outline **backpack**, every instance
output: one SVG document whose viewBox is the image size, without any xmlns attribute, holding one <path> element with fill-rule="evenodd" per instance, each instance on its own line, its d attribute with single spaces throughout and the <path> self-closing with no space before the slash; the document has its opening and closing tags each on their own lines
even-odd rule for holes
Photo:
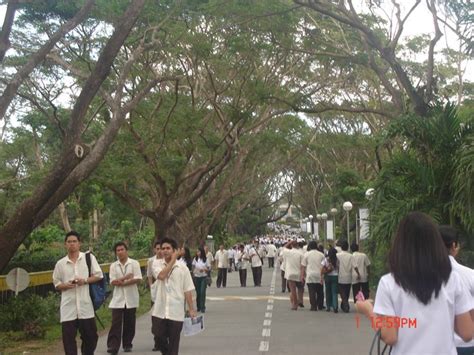
<svg viewBox="0 0 474 355">
<path fill-rule="evenodd" d="M 100 308 L 100 307 L 105 301 L 107 297 L 107 279 L 105 273 L 102 279 L 95 283 L 89 284 L 89 291 L 90 295 L 93 305 L 94 311 Z M 88 268 L 89 276 L 92 276 L 91 269 L 91 252 L 86 252 L 86 263 Z"/>
</svg>

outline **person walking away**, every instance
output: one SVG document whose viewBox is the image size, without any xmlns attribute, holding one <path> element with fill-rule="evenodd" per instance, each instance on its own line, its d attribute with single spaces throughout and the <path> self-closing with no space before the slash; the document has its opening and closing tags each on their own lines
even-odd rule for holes
<svg viewBox="0 0 474 355">
<path fill-rule="evenodd" d="M 474 321 L 474 270 L 460 264 L 456 261 L 456 257 L 458 254 L 460 249 L 459 238 L 459 234 L 456 229 L 448 225 L 439 225 L 439 231 L 443 240 L 444 244 L 447 249 L 453 272 L 457 272 L 459 276 L 467 288 L 473 303 L 470 311 L 471 317 Z M 458 355 L 470 355 L 474 354 L 474 338 L 469 342 L 463 341 L 459 335 L 455 331 L 454 336 L 455 345 Z"/>
<path fill-rule="evenodd" d="M 196 290 L 196 297 L 197 311 L 205 314 L 206 308 L 205 303 L 206 299 L 206 295 L 207 281 L 208 272 L 211 267 L 210 263 L 206 256 L 204 248 L 200 247 L 197 251 L 196 255 L 192 262 L 194 279 Z"/>
<path fill-rule="evenodd" d="M 324 274 L 324 279 L 326 294 L 326 307 L 327 312 L 331 312 L 331 307 L 334 311 L 334 313 L 338 313 L 338 281 L 339 261 L 337 257 L 337 251 L 335 248 L 331 248 L 328 250 L 328 254 L 322 262 L 323 267 L 321 271 L 322 277 Z"/>
<path fill-rule="evenodd" d="M 207 245 L 205 245 L 204 248 L 204 250 L 206 254 L 206 258 L 209 263 L 211 266 L 208 272 L 207 285 L 209 288 L 212 284 L 212 275 L 211 277 L 212 269 L 212 265 L 214 265 L 214 257 L 212 253 Z"/>
<path fill-rule="evenodd" d="M 288 292 L 290 292 L 285 275 L 285 271 L 286 259 L 285 254 L 290 249 L 285 246 L 289 244 L 285 244 L 285 245 L 281 247 L 281 249 L 279 253 L 279 259 L 281 275 L 281 292 L 284 293 L 288 287 Z"/>
<path fill-rule="evenodd" d="M 152 326 L 153 334 L 157 337 L 158 347 L 153 349 L 153 351 L 160 351 L 166 355 L 177 355 L 179 351 L 180 336 L 183 325 L 185 314 L 184 304 L 187 303 L 189 315 L 193 318 L 197 317 L 194 309 L 192 293 L 194 287 L 191 274 L 186 266 L 182 263 L 177 262 L 177 242 L 170 238 L 163 238 L 161 242 L 161 246 L 163 258 L 154 263 L 153 270 L 154 275 L 157 280 L 157 292 L 153 309 L 152 310 Z"/>
<path fill-rule="evenodd" d="M 262 273 L 262 264 L 263 266 L 262 258 L 259 252 L 258 243 L 259 242 L 255 242 L 252 246 L 249 251 L 249 254 L 251 265 L 253 277 L 255 287 L 260 287 L 261 285 Z"/>
<path fill-rule="evenodd" d="M 348 251 L 348 242 L 346 241 L 341 242 L 341 247 L 342 251 L 337 253 L 337 257 L 339 261 L 338 285 L 339 291 L 341 298 L 341 308 L 343 312 L 348 313 L 350 310 L 349 299 L 352 281 L 352 270 L 353 260 L 352 255 Z"/>
<path fill-rule="evenodd" d="M 109 273 L 110 283 L 114 286 L 113 295 L 109 307 L 112 311 L 112 321 L 107 340 L 107 352 L 111 354 L 117 354 L 122 343 L 124 352 L 131 352 L 132 350 L 136 324 L 136 310 L 139 305 L 139 294 L 137 285 L 142 281 L 142 276 L 140 266 L 138 261 L 128 257 L 128 246 L 123 242 L 117 242 L 114 247 L 114 251 L 118 260 L 111 264 Z"/>
<path fill-rule="evenodd" d="M 297 310 L 299 305 L 301 308 L 299 293 L 301 292 L 297 285 L 300 281 L 301 269 L 301 264 L 303 257 L 302 253 L 299 250 L 297 241 L 290 241 L 292 248 L 286 252 L 285 276 L 287 280 L 290 290 L 290 296 L 291 310 Z"/>
<path fill-rule="evenodd" d="M 270 242 L 271 243 L 266 245 L 266 253 L 268 261 L 268 267 L 270 268 L 274 268 L 274 262 L 277 251 L 277 250 L 274 244 L 273 240 Z"/>
<path fill-rule="evenodd" d="M 215 256 L 215 260 L 217 265 L 218 273 L 216 284 L 217 288 L 221 288 L 221 284 L 225 289 L 226 285 L 227 278 L 228 260 L 228 252 L 225 250 L 223 245 L 220 245 L 219 249 L 216 253 Z"/>
<path fill-rule="evenodd" d="M 86 253 L 80 252 L 81 242 L 79 234 L 74 231 L 69 231 L 64 238 L 67 255 L 58 261 L 55 266 L 53 273 L 53 282 L 55 289 L 61 292 L 60 317 L 62 332 L 62 338 L 65 355 L 77 355 L 76 336 L 78 329 L 82 339 L 81 350 L 83 355 L 93 355 L 97 345 L 98 337 L 93 306 L 89 291 L 89 284 L 97 282 L 103 278 L 103 273 L 94 255 L 90 254 L 91 260 L 91 276 L 89 276 L 89 270 L 86 261 Z"/>
<path fill-rule="evenodd" d="M 229 259 L 228 266 L 228 272 L 231 273 L 233 268 L 235 268 L 235 255 L 234 250 L 232 247 L 228 249 L 228 261 Z"/>
<path fill-rule="evenodd" d="M 354 305 L 356 302 L 356 296 L 361 290 L 365 299 L 369 299 L 369 285 L 368 281 L 370 261 L 368 257 L 365 253 L 359 252 L 359 245 L 355 243 L 351 243 L 352 259 L 353 266 L 352 271 L 352 291 L 354 299 Z"/>
<path fill-rule="evenodd" d="M 370 300 L 357 301 L 356 309 L 370 319 L 380 331 L 381 339 L 387 344 L 392 346 L 391 354 L 457 354 L 453 335 L 455 331 L 465 343 L 471 341 L 474 333 L 474 323 L 471 317 L 472 297 L 458 273 L 453 271 L 447 250 L 440 235 L 438 227 L 428 215 L 420 212 L 411 212 L 400 220 L 388 257 L 389 272 L 379 280 L 374 307 Z M 405 319 L 413 326 L 396 326 L 396 320 Z M 375 318 L 383 321 L 373 322 Z"/>
<path fill-rule="evenodd" d="M 156 254 L 148 259 L 147 268 L 147 280 L 150 291 L 151 307 L 153 307 L 155 296 L 156 298 L 156 286 L 157 288 L 156 280 L 153 275 L 153 264 L 158 260 L 162 259 L 161 246 L 161 241 L 155 241 L 154 246 L 154 253 Z M 156 336 L 155 339 L 155 348 L 158 348 Z"/>
<path fill-rule="evenodd" d="M 322 267 L 322 263 L 324 259 L 324 254 L 319 251 L 316 241 L 313 240 L 308 243 L 307 251 L 303 257 L 301 264 L 301 274 L 302 282 L 306 281 L 308 288 L 311 310 L 312 311 L 322 310 L 324 307 L 324 297 L 322 280 L 321 275 Z"/>
</svg>

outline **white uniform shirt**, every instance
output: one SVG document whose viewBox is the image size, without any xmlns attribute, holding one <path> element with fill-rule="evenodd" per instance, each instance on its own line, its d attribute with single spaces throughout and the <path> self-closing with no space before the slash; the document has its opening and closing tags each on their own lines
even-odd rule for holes
<svg viewBox="0 0 474 355">
<path fill-rule="evenodd" d="M 402 327 L 398 328 L 398 339 L 392 350 L 392 355 L 403 354 L 457 354 L 454 342 L 454 316 L 469 312 L 472 302 L 457 272 L 451 272 L 448 282 L 442 286 L 437 298 L 432 297 L 431 301 L 426 305 L 422 304 L 415 296 L 406 292 L 396 283 L 392 274 L 386 274 L 380 280 L 377 290 L 374 308 L 374 313 L 386 316 L 396 316 L 402 318 L 416 319 L 416 328 Z"/>
<path fill-rule="evenodd" d="M 280 268 L 281 271 L 285 272 L 286 260 L 286 254 L 289 249 L 284 247 L 282 247 L 282 248 L 279 255 L 281 259 Z"/>
<path fill-rule="evenodd" d="M 271 244 L 270 244 L 266 246 L 266 249 L 267 257 L 272 258 L 276 256 L 277 249 L 276 249 L 275 245 Z"/>
<path fill-rule="evenodd" d="M 325 258 L 323 254 L 319 250 L 313 250 L 306 252 L 300 265 L 306 266 L 306 283 L 321 283 L 321 277 L 322 263 Z"/>
<path fill-rule="evenodd" d="M 262 266 L 262 262 L 261 258 L 260 253 L 257 253 L 257 251 L 255 247 L 253 245 L 251 248 L 250 246 L 249 254 L 251 265 L 251 267 L 260 267 Z"/>
<path fill-rule="evenodd" d="M 354 284 L 359 283 L 363 283 L 368 282 L 368 275 L 367 268 L 370 264 L 371 265 L 370 261 L 368 257 L 365 253 L 358 252 L 354 252 L 352 255 L 352 264 L 353 268 L 352 277 L 352 283 Z M 356 266 L 357 267 L 360 275 L 360 280 L 357 280 L 357 274 L 355 270 Z"/>
<path fill-rule="evenodd" d="M 194 290 L 194 287 L 192 278 L 188 268 L 177 261 L 173 266 L 172 270 L 169 275 L 165 280 L 161 280 L 157 279 L 156 284 L 157 285 L 155 301 L 152 311 L 152 316 L 163 319 L 168 319 L 176 321 L 184 321 L 185 293 Z M 158 275 L 167 265 L 164 259 L 161 259 L 154 262 L 153 269 L 154 276 L 157 278 Z"/>
<path fill-rule="evenodd" d="M 218 250 L 215 255 L 215 259 L 217 262 L 217 267 L 220 268 L 228 268 L 229 263 L 228 258 L 228 253 L 226 250 L 220 251 L 222 250 Z"/>
<path fill-rule="evenodd" d="M 197 261 L 195 257 L 192 262 L 193 268 L 193 275 L 196 277 L 205 277 L 208 275 L 208 271 L 209 269 L 210 271 L 211 267 L 210 261 L 206 258 L 206 262 L 204 262 L 201 258 L 197 259 Z"/>
<path fill-rule="evenodd" d="M 301 264 L 303 259 L 303 255 L 300 249 L 294 249 L 288 250 L 285 254 L 285 279 L 293 281 L 300 281 L 301 268 Z"/>
<path fill-rule="evenodd" d="M 212 264 L 214 261 L 214 257 L 211 251 L 208 251 L 207 255 L 206 253 L 206 258 L 209 262 L 212 266 Z"/>
<path fill-rule="evenodd" d="M 474 270 L 460 264 L 456 262 L 455 257 L 449 256 L 452 266 L 452 270 L 458 273 L 460 277 L 468 291 L 471 297 L 470 298 L 472 302 L 471 306 L 471 310 L 474 309 Z M 456 347 L 474 347 L 474 339 L 467 343 L 462 340 L 457 333 L 454 333 Z"/>
<path fill-rule="evenodd" d="M 230 259 L 234 259 L 235 257 L 235 252 L 232 248 L 228 250 L 228 258 Z"/>
<path fill-rule="evenodd" d="M 242 252 L 239 250 L 236 255 L 236 262 L 240 263 L 240 269 L 243 270 L 248 268 L 249 262 L 249 254 L 244 251 Z"/>
<path fill-rule="evenodd" d="M 125 286 L 114 286 L 113 295 L 112 299 L 109 305 L 109 308 L 119 309 L 126 308 L 137 308 L 139 305 L 139 294 L 137 284 L 133 284 Z M 109 274 L 110 282 L 121 278 L 132 272 L 134 280 L 141 280 L 142 278 L 139 262 L 129 257 L 124 265 L 118 260 L 111 264 Z"/>
<path fill-rule="evenodd" d="M 339 263 L 338 282 L 342 284 L 351 284 L 352 282 L 352 254 L 351 254 L 346 251 L 341 251 L 336 254 L 337 257 L 339 261 Z"/>
<path fill-rule="evenodd" d="M 65 290 L 61 292 L 60 321 L 63 322 L 79 319 L 87 319 L 94 318 L 94 311 L 89 292 L 89 284 L 80 286 L 76 285 L 76 287 L 71 289 Z M 67 255 L 58 261 L 55 266 L 53 273 L 53 283 L 55 287 L 62 283 L 67 283 L 77 278 L 85 279 L 89 277 L 89 273 L 86 261 L 85 253 L 80 252 L 76 263 L 72 262 Z M 97 261 L 94 255 L 91 254 L 91 275 L 98 277 L 103 278 L 103 274 Z"/>
</svg>

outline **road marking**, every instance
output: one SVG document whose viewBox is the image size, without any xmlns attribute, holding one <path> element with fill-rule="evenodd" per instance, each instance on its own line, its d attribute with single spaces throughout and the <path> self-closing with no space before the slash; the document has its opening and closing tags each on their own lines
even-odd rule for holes
<svg viewBox="0 0 474 355">
<path fill-rule="evenodd" d="M 271 304 L 275 303 L 274 302 L 274 299 L 268 299 L 268 303 Z"/>
<path fill-rule="evenodd" d="M 266 312 L 265 315 L 266 318 L 272 318 L 272 312 Z"/>
<path fill-rule="evenodd" d="M 261 341 L 260 344 L 259 351 L 262 352 L 267 352 L 269 349 L 269 342 L 267 341 Z"/>
<path fill-rule="evenodd" d="M 273 311 L 273 305 L 269 305 L 271 304 L 267 305 L 267 310 L 271 311 L 272 309 Z"/>
<path fill-rule="evenodd" d="M 269 319 L 265 319 L 263 323 L 263 326 L 271 326 L 271 322 L 273 322 Z"/>
<path fill-rule="evenodd" d="M 262 337 L 270 337 L 271 333 L 271 329 L 269 328 L 263 328 L 262 331 Z"/>
</svg>

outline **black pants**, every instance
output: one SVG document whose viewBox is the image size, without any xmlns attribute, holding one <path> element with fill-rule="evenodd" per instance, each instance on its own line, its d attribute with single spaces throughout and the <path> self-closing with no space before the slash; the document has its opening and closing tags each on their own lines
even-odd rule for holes
<svg viewBox="0 0 474 355">
<path fill-rule="evenodd" d="M 269 268 L 274 268 L 274 257 L 268 257 L 268 264 Z"/>
<path fill-rule="evenodd" d="M 166 319 L 156 318 L 158 317 L 152 317 L 152 332 L 157 340 L 156 344 L 159 351 L 161 351 L 163 355 L 178 355 L 179 349 L 180 336 L 183 325 L 183 322 Z"/>
<path fill-rule="evenodd" d="M 83 355 L 93 355 L 97 345 L 98 338 L 95 318 L 91 318 L 87 319 L 78 319 L 61 323 L 62 327 L 62 337 L 64 349 L 66 355 L 77 355 L 77 346 L 76 339 L 77 329 L 79 331 L 82 342 L 81 347 L 81 351 Z"/>
<path fill-rule="evenodd" d="M 235 262 L 234 258 L 230 258 L 228 259 L 229 263 L 228 272 L 232 272 L 233 267 L 235 270 Z"/>
<path fill-rule="evenodd" d="M 349 297 L 351 288 L 351 284 L 344 284 L 338 283 L 339 293 L 341 297 L 341 308 L 343 312 L 348 313 L 350 309 L 348 298 L 349 300 Z"/>
<path fill-rule="evenodd" d="M 361 289 L 364 296 L 366 300 L 367 299 L 369 298 L 369 283 L 367 282 L 362 283 L 361 281 L 361 283 L 357 283 L 352 285 L 352 290 L 354 299 L 354 303 L 356 303 L 356 296 Z"/>
<path fill-rule="evenodd" d="M 311 308 L 311 310 L 319 310 L 323 309 L 324 302 L 324 298 L 323 285 L 320 283 L 308 283 L 307 286 L 308 286 L 308 290 Z"/>
<path fill-rule="evenodd" d="M 118 351 L 122 342 L 123 348 L 132 348 L 132 343 L 135 335 L 136 315 L 136 308 L 124 309 L 112 309 L 112 322 L 110 330 L 108 335 L 107 342 L 107 349 Z"/>
<path fill-rule="evenodd" d="M 218 288 L 222 285 L 224 287 L 226 287 L 227 275 L 227 268 L 218 268 L 218 274 L 217 278 L 216 285 Z"/>
<path fill-rule="evenodd" d="M 262 266 L 257 266 L 259 267 L 252 267 L 252 271 L 254 283 L 255 286 L 261 286 L 262 272 Z"/>
<path fill-rule="evenodd" d="M 246 287 L 247 273 L 247 269 L 239 269 L 239 275 L 241 287 Z"/>
</svg>

